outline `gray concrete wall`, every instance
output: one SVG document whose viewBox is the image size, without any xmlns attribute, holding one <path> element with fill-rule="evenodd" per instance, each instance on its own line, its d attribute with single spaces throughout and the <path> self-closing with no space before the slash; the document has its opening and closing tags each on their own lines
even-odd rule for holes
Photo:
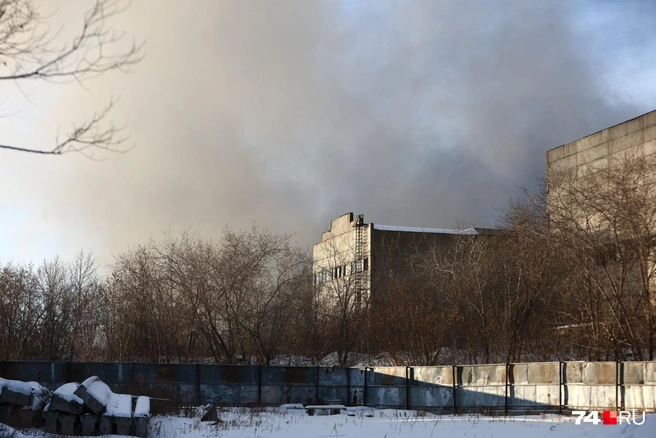
<svg viewBox="0 0 656 438">
<path fill-rule="evenodd" d="M 366 405 L 376 407 L 426 409 L 449 411 L 493 410 L 516 411 L 555 411 L 562 410 L 619 408 L 656 411 L 656 362 L 563 362 L 421 367 L 330 368 L 324 367 L 271 367 L 223 365 L 108 363 L 0 362 L 0 377 L 26 381 L 37 381 L 52 389 L 71 381 L 80 382 L 96 374 L 116 392 L 155 396 L 178 395 L 181 403 L 194 405 L 211 402 L 226 405 L 279 405 L 285 403 L 299 403 L 308 404 L 338 402 L 348 405 Z"/>
<path fill-rule="evenodd" d="M 656 111 L 652 111 L 636 118 L 608 128 L 583 138 L 561 146 L 547 152 L 547 170 L 552 171 L 570 171 L 572 176 L 582 176 L 588 171 L 601 169 L 607 167 L 611 157 L 619 158 L 626 153 L 642 155 L 650 155 L 656 152 Z"/>
</svg>

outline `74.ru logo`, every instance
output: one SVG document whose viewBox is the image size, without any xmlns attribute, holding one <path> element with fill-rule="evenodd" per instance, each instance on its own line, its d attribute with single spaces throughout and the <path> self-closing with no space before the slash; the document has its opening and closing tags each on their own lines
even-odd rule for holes
<svg viewBox="0 0 656 438">
<path fill-rule="evenodd" d="M 601 423 L 604 425 L 615 425 L 624 423 L 629 424 L 640 425 L 644 424 L 646 416 L 644 410 L 642 413 L 641 421 L 638 421 L 635 410 L 628 411 L 602 410 L 601 420 L 599 417 L 599 411 L 592 411 L 588 413 L 585 411 L 572 411 L 572 415 L 577 416 L 575 423 L 577 425 L 584 423 L 591 423 L 595 425 Z"/>
</svg>

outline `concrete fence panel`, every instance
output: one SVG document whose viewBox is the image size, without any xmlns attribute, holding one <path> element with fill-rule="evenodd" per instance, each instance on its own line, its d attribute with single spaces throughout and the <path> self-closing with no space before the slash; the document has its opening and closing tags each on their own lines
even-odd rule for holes
<svg viewBox="0 0 656 438">
<path fill-rule="evenodd" d="M 279 405 L 285 403 L 334 403 L 380 407 L 427 409 L 439 411 L 464 411 L 481 410 L 546 412 L 576 410 L 599 410 L 611 408 L 656 411 L 656 362 L 551 362 L 481 365 L 343 368 L 333 367 L 274 367 L 243 365 L 162 364 L 130 363 L 80 363 L 13 361 L 0 361 L 0 377 L 26 381 L 38 381 L 52 390 L 68 382 L 80 382 L 96 374 L 116 392 L 138 394 L 174 399 L 182 404 L 216 403 L 226 405 Z"/>
<path fill-rule="evenodd" d="M 413 367 L 413 377 L 409 387 L 409 405 L 415 408 L 428 409 L 435 408 L 449 411 L 455 409 L 454 398 L 455 394 L 454 381 L 454 367 L 450 366 L 439 366 L 435 367 Z"/>
<path fill-rule="evenodd" d="M 503 408 L 506 403 L 506 365 L 465 365 L 457 367 L 457 381 L 456 402 L 459 408 L 470 410 L 480 407 L 486 407 Z"/>
<path fill-rule="evenodd" d="M 560 366 L 560 362 L 552 362 L 548 363 L 537 363 L 509 364 L 508 387 L 508 409 L 515 410 L 527 410 L 552 407 L 560 407 L 561 403 Z"/>
</svg>

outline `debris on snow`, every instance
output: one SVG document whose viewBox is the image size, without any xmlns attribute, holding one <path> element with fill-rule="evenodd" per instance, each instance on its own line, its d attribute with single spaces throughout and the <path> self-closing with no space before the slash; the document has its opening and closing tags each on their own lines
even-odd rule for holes
<svg viewBox="0 0 656 438">
<path fill-rule="evenodd" d="M 287 403 L 289 404 L 284 404 L 280 405 L 279 410 L 282 413 L 292 411 L 292 412 L 301 410 L 305 413 L 303 404 L 297 403 Z"/>
<path fill-rule="evenodd" d="M 195 412 L 195 417 L 200 419 L 201 422 L 206 421 L 218 421 L 218 416 L 216 406 L 212 404 L 207 404 L 198 407 Z"/>
</svg>

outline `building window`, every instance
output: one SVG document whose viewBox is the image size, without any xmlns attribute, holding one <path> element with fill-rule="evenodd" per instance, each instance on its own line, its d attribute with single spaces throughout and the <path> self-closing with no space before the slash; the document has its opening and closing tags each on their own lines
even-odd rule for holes
<svg viewBox="0 0 656 438">
<path fill-rule="evenodd" d="M 368 269 L 368 259 L 366 258 L 352 263 L 351 271 L 354 272 L 360 272 L 367 271 Z"/>
<path fill-rule="evenodd" d="M 334 278 L 333 271 L 329 270 L 323 270 L 316 273 L 315 274 L 315 284 L 321 284 L 330 281 Z"/>
<path fill-rule="evenodd" d="M 314 283 L 318 285 L 329 281 L 347 276 L 351 271 L 352 273 L 355 269 L 358 273 L 362 271 L 364 266 L 362 261 L 359 262 L 359 267 L 355 268 L 355 262 L 349 269 L 349 265 L 343 265 L 335 267 L 330 269 L 319 271 L 314 274 Z"/>
</svg>

